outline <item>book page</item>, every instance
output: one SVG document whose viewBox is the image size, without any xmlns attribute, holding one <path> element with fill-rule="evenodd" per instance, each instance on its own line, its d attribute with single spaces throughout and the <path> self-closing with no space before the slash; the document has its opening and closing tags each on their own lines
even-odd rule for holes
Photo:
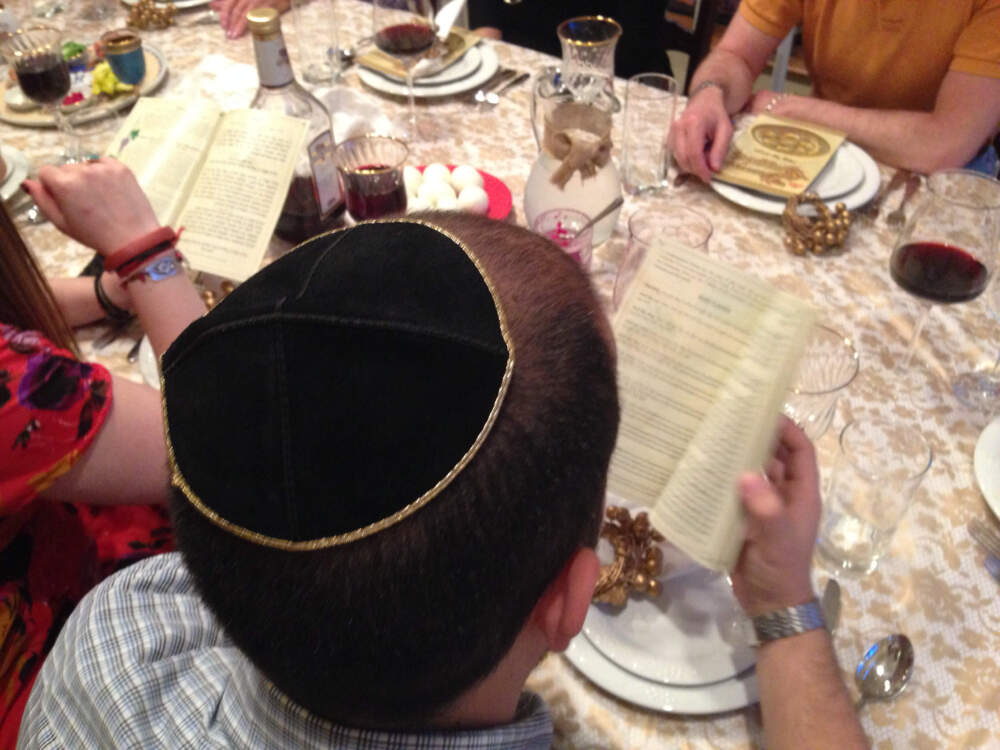
<svg viewBox="0 0 1000 750">
<path fill-rule="evenodd" d="M 608 492 L 650 507 L 653 525 L 679 548 L 705 567 L 728 569 L 736 560 L 742 539 L 742 515 L 736 494 L 736 480 L 742 471 L 760 468 L 770 453 L 776 419 L 815 315 L 804 302 L 688 247 L 664 245 L 648 253 L 614 322 L 622 412 L 618 439 L 609 472 Z"/>
<path fill-rule="evenodd" d="M 231 111 L 222 116 L 211 147 L 178 218 L 178 223 L 185 227 L 183 250 L 192 268 L 241 281 L 258 271 L 284 203 L 296 163 L 302 154 L 308 127 L 307 121 L 274 112 L 254 109 Z"/>
<path fill-rule="evenodd" d="M 175 226 L 180 209 L 192 185 L 202 159 L 208 148 L 220 114 L 218 107 L 208 100 L 175 100 L 141 96 L 108 148 L 107 154 L 118 159 L 132 170 L 151 203 L 158 220 L 163 225 Z"/>
</svg>

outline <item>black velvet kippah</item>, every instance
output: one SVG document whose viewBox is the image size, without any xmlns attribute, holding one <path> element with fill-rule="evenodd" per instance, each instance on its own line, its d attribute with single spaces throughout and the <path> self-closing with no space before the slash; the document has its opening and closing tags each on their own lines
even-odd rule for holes
<svg viewBox="0 0 1000 750">
<path fill-rule="evenodd" d="M 352 541 L 395 523 L 430 501 L 473 456 L 492 425 L 504 397 L 514 363 L 502 308 L 489 281 L 470 250 L 452 236 L 426 223 L 400 220 L 371 223 L 314 238 L 254 275 L 177 338 L 162 359 L 163 400 L 174 482 L 200 511 L 223 528 L 255 542 L 288 549 L 312 549 Z"/>
</svg>

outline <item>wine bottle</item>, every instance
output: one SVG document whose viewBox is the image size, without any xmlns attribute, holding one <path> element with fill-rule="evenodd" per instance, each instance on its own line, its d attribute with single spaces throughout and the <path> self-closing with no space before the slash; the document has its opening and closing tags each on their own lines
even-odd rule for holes
<svg viewBox="0 0 1000 750">
<path fill-rule="evenodd" d="M 260 86 L 251 104 L 252 108 L 277 110 L 287 115 L 307 120 L 309 124 L 306 146 L 297 163 L 288 194 L 275 230 L 276 236 L 297 243 L 343 224 L 344 202 L 332 155 L 334 146 L 330 115 L 320 101 L 296 81 L 281 30 L 280 19 L 276 9 L 261 6 L 246 13 L 252 35 Z"/>
</svg>

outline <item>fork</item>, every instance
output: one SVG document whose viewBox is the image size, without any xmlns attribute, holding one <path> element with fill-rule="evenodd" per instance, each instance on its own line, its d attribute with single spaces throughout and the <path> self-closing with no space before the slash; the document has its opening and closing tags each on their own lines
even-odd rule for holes
<svg viewBox="0 0 1000 750">
<path fill-rule="evenodd" d="M 907 179 L 902 199 L 897 209 L 888 215 L 886 218 L 887 225 L 894 228 L 902 226 L 905 220 L 905 206 L 921 184 L 921 178 L 919 174 L 911 173 Z"/>
<path fill-rule="evenodd" d="M 486 102 L 486 94 L 490 91 L 517 74 L 516 70 L 511 68 L 501 67 L 496 74 L 471 96 L 472 101 L 481 104 Z"/>
<path fill-rule="evenodd" d="M 967 523 L 967 528 L 973 539 L 977 542 L 992 555 L 1000 557 L 1000 532 L 987 523 L 978 518 L 974 518 Z"/>
<path fill-rule="evenodd" d="M 909 173 L 906 169 L 898 169 L 892 176 L 885 188 L 870 202 L 866 208 L 862 210 L 863 214 L 872 220 L 876 219 L 880 211 L 882 205 L 888 196 L 904 183 Z"/>
</svg>

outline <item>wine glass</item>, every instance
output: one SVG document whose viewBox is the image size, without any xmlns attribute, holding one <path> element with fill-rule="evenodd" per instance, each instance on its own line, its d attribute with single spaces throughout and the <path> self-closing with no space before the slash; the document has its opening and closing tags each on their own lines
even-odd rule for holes
<svg viewBox="0 0 1000 750">
<path fill-rule="evenodd" d="M 66 139 L 66 150 L 60 158 L 61 163 L 71 163 L 79 160 L 76 134 L 71 123 L 61 110 L 61 102 L 69 91 L 71 82 L 68 64 L 63 58 L 61 44 L 61 31 L 50 27 L 37 26 L 18 30 L 0 42 L 0 53 L 15 71 L 20 88 L 26 97 L 48 109 L 56 124 Z"/>
<path fill-rule="evenodd" d="M 966 170 L 954 169 L 933 173 L 927 180 L 928 191 L 900 234 L 890 260 L 890 272 L 894 281 L 906 291 L 927 302 L 916 324 L 900 369 L 904 370 L 908 367 L 934 303 L 953 304 L 976 299 L 986 287 L 995 267 L 1000 214 L 1000 183 L 982 174 Z"/>
<path fill-rule="evenodd" d="M 409 109 L 409 140 L 416 140 L 417 128 L 413 71 L 415 64 L 433 48 L 436 40 L 434 21 L 434 9 L 432 0 L 373 0 L 373 18 L 374 42 L 379 50 L 397 59 L 405 70 Z"/>
</svg>

